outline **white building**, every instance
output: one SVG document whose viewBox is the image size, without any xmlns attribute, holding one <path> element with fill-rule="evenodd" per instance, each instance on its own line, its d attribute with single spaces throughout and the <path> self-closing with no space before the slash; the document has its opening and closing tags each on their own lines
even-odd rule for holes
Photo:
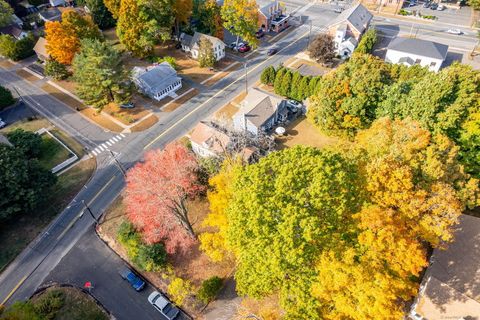
<svg viewBox="0 0 480 320">
<path fill-rule="evenodd" d="M 430 41 L 410 38 L 403 38 L 399 37 L 392 40 L 388 46 L 385 61 L 388 62 L 398 64 L 403 64 L 408 66 L 419 65 L 423 67 L 427 67 L 431 71 L 438 72 L 446 58 L 448 51 L 448 46 L 446 45 Z"/>
<path fill-rule="evenodd" d="M 198 59 L 199 55 L 199 44 L 201 39 L 204 38 L 208 39 L 212 43 L 213 49 L 212 47 L 213 51 L 216 61 L 222 60 L 225 56 L 225 49 L 226 45 L 223 41 L 213 36 L 208 35 L 197 32 L 192 36 L 188 35 L 184 33 L 181 34 L 180 37 L 182 48 L 185 52 L 189 52 L 194 59 Z"/>
<path fill-rule="evenodd" d="M 226 152 L 227 147 L 230 142 L 230 137 L 223 132 L 203 122 L 199 122 L 194 128 L 190 135 L 190 140 L 192 149 L 196 155 L 203 157 L 214 157 L 222 154 Z"/>
<path fill-rule="evenodd" d="M 146 68 L 142 67 L 134 67 L 132 71 L 132 79 L 139 91 L 158 101 L 168 96 L 176 97 L 177 96 L 175 92 L 182 87 L 182 82 L 176 71 L 172 68 L 168 62 L 163 62 L 163 63 Z"/>
</svg>

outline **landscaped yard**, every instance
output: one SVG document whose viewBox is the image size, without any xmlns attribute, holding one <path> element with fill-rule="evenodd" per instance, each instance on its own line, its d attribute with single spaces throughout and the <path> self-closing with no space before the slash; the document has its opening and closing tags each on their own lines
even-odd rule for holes
<svg viewBox="0 0 480 320">
<path fill-rule="evenodd" d="M 199 245 L 197 244 L 185 254 L 176 254 L 173 256 L 169 256 L 168 261 L 172 268 L 175 276 L 191 281 L 194 288 L 198 287 L 205 280 L 213 276 L 218 276 L 224 278 L 231 272 L 234 266 L 232 261 L 227 261 L 219 263 L 214 263 L 199 249 Z M 126 220 L 125 213 L 125 209 L 122 203 L 122 199 L 120 196 L 111 206 L 104 216 L 104 219 L 99 228 L 99 232 L 101 236 L 123 259 L 128 260 L 127 255 L 125 250 L 117 240 L 117 231 L 122 222 Z M 208 212 L 208 202 L 204 199 L 197 199 L 188 203 L 189 215 L 190 220 L 194 222 L 193 227 L 197 235 L 207 230 L 201 224 Z M 142 274 L 157 287 L 166 291 L 168 284 L 167 271 L 165 272 L 143 272 Z M 198 315 L 200 311 L 201 305 L 197 304 L 193 304 L 191 300 L 187 300 L 188 302 L 183 306 L 190 315 Z"/>
<path fill-rule="evenodd" d="M 42 135 L 42 143 L 40 149 L 39 163 L 45 168 L 50 170 L 61 163 L 73 156 L 70 152 L 51 136 L 46 133 Z"/>
<path fill-rule="evenodd" d="M 293 122 L 287 126 L 285 136 L 276 137 L 277 145 L 279 149 L 283 149 L 292 147 L 296 145 L 304 145 L 321 148 L 329 145 L 333 145 L 339 142 L 338 138 L 328 136 L 323 134 L 309 122 L 307 120 L 305 117 L 300 117 Z"/>
<path fill-rule="evenodd" d="M 64 298 L 63 306 L 57 311 L 55 316 L 50 320 L 106 320 L 110 318 L 103 309 L 89 296 L 87 294 L 76 288 L 68 287 L 53 287 L 32 298 L 32 302 L 35 303 L 43 298 L 47 295 L 54 293 L 61 294 Z"/>
</svg>

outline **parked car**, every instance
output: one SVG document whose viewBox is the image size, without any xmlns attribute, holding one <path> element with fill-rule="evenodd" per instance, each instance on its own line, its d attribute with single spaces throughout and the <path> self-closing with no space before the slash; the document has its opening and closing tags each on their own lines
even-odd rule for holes
<svg viewBox="0 0 480 320">
<path fill-rule="evenodd" d="M 131 270 L 128 268 L 124 268 L 119 272 L 121 276 L 123 279 L 128 281 L 133 288 L 137 291 L 141 291 L 145 286 L 145 282 Z"/>
<path fill-rule="evenodd" d="M 164 295 L 157 291 L 154 291 L 149 295 L 148 300 L 152 305 L 152 306 L 165 316 L 167 319 L 171 320 L 175 319 L 178 315 L 179 313 L 179 309 L 172 304 Z"/>
<path fill-rule="evenodd" d="M 335 7 L 333 11 L 336 13 L 341 13 L 345 10 L 343 9 L 345 8 L 339 6 Z"/>
<path fill-rule="evenodd" d="M 126 103 L 120 104 L 120 108 L 130 109 L 135 107 L 134 103 L 130 102 Z"/>
<path fill-rule="evenodd" d="M 291 110 L 293 112 L 295 112 L 302 109 L 303 106 L 302 103 L 299 102 L 295 100 L 289 99 L 291 100 L 287 100 L 286 105 L 287 103 L 287 108 Z"/>
<path fill-rule="evenodd" d="M 246 45 L 245 43 L 241 42 L 238 43 L 238 46 L 236 42 L 232 42 L 229 46 L 232 50 L 237 51 L 242 47 Z"/>
<path fill-rule="evenodd" d="M 429 1 L 428 1 L 423 4 L 423 8 L 429 8 L 430 7 L 432 3 Z"/>
<path fill-rule="evenodd" d="M 255 35 L 257 39 L 263 38 L 262 37 L 266 34 L 262 31 L 264 30 L 260 30 L 256 32 Z"/>
<path fill-rule="evenodd" d="M 430 5 L 430 9 L 433 10 L 437 10 L 438 6 L 438 4 L 437 3 L 433 3 Z"/>
<path fill-rule="evenodd" d="M 268 50 L 267 53 L 268 56 L 271 56 L 277 53 L 279 51 L 275 48 L 272 48 Z"/>
<path fill-rule="evenodd" d="M 242 53 L 244 53 L 250 51 L 251 47 L 247 44 L 244 44 L 244 45 L 238 48 L 238 51 Z"/>
<path fill-rule="evenodd" d="M 0 129 L 5 127 L 7 124 L 7 123 L 0 118 Z"/>
<path fill-rule="evenodd" d="M 462 35 L 463 33 L 464 32 L 459 29 L 449 29 L 445 32 L 456 35 Z"/>
<path fill-rule="evenodd" d="M 446 9 L 447 8 L 443 5 L 437 5 L 439 6 L 435 9 L 438 11 L 442 11 Z"/>
</svg>

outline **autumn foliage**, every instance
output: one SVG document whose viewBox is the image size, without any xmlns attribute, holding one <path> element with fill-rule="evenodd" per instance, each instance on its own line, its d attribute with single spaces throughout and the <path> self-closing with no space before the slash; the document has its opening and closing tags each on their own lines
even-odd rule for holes
<svg viewBox="0 0 480 320">
<path fill-rule="evenodd" d="M 73 30 L 66 28 L 58 21 L 48 22 L 45 24 L 46 42 L 47 40 L 46 49 L 49 55 L 55 60 L 60 63 L 65 64 L 71 64 L 75 54 L 80 49 L 80 43 L 79 39 L 76 35 Z"/>
<path fill-rule="evenodd" d="M 195 157 L 187 148 L 180 144 L 174 143 L 166 146 L 164 150 L 154 150 L 145 154 L 145 160 L 129 171 L 127 175 L 127 184 L 125 194 L 125 203 L 128 218 L 142 234 L 147 243 L 164 242 L 167 252 L 173 253 L 179 250 L 185 250 L 197 240 L 189 220 L 186 205 L 187 199 L 196 196 L 205 189 L 199 184 L 197 174 L 199 168 Z"/>
</svg>

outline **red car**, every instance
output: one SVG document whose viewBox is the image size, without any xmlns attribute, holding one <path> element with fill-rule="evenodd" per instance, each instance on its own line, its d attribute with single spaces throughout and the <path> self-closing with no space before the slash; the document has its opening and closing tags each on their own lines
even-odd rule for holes
<svg viewBox="0 0 480 320">
<path fill-rule="evenodd" d="M 241 46 L 238 50 L 239 52 L 244 53 L 250 51 L 251 47 L 248 45 L 243 45 L 245 46 Z"/>
</svg>

